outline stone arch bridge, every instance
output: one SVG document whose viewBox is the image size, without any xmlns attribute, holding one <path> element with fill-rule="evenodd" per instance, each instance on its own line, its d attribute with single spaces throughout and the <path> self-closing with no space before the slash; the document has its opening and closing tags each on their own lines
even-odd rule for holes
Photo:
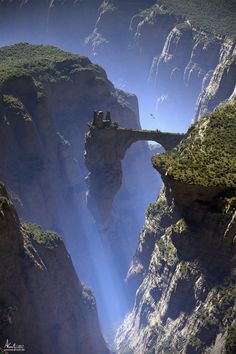
<svg viewBox="0 0 236 354">
<path fill-rule="evenodd" d="M 110 113 L 108 112 L 105 118 L 103 112 L 95 112 L 93 122 L 89 124 L 89 131 L 85 137 L 85 153 L 84 151 L 85 164 L 89 171 L 89 175 L 87 176 L 88 188 L 87 202 L 89 208 L 95 219 L 100 226 L 106 225 L 110 215 L 114 198 L 121 186 L 122 180 L 122 168 L 121 161 L 124 157 L 127 150 L 132 144 L 138 141 L 154 141 L 160 144 L 167 150 L 174 148 L 183 138 L 184 134 L 169 133 L 156 130 L 144 130 L 125 128 L 119 128 L 118 123 L 111 121 Z"/>
</svg>

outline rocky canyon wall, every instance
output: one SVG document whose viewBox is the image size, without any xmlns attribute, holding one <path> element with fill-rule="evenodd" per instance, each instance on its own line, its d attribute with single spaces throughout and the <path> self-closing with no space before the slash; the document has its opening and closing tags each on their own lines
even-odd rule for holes
<svg viewBox="0 0 236 354">
<path fill-rule="evenodd" d="M 55 47 L 23 44 L 0 48 L 1 63 L 0 68 L 0 178 L 6 185 L 10 196 L 21 218 L 40 225 L 47 229 L 60 232 L 81 279 L 91 286 L 96 293 L 100 310 L 110 304 L 103 300 L 100 288 L 107 283 L 105 276 L 98 285 L 102 270 L 98 273 L 103 261 L 106 270 L 112 268 L 116 281 L 114 287 L 123 287 L 123 281 L 137 243 L 138 231 L 142 223 L 145 205 L 152 200 L 153 192 L 149 186 L 160 181 L 151 169 L 150 152 L 145 142 L 140 142 L 129 151 L 123 165 L 123 185 L 113 205 L 114 222 L 104 245 L 100 244 L 103 237 L 96 226 L 94 220 L 87 207 L 86 195 L 88 188 L 85 178 L 88 173 L 84 163 L 84 144 L 85 134 L 88 130 L 88 124 L 92 119 L 94 110 L 110 111 L 114 120 L 119 122 L 121 127 L 140 128 L 137 99 L 134 95 L 117 90 L 108 79 L 104 70 L 100 67 L 91 63 L 89 59 L 60 50 Z M 143 173 L 137 173 L 141 163 Z M 131 206 L 136 205 L 135 211 Z M 119 296 L 116 288 L 115 293 Z"/>
<path fill-rule="evenodd" d="M 117 64 L 114 66 L 120 70 L 117 76 L 113 73 L 115 78 L 125 78 L 139 93 L 141 97 L 143 85 L 153 99 L 149 103 L 153 110 L 156 104 L 159 117 L 167 122 L 171 119 L 175 123 L 189 117 L 189 121 L 182 125 L 182 129 L 186 129 L 191 121 L 191 117 L 196 119 L 215 108 L 223 100 L 228 100 L 235 88 L 235 44 L 233 40 L 218 33 L 212 33 L 194 24 L 186 17 L 174 13 L 159 1 L 151 7 L 137 12 L 123 10 L 120 1 L 103 1 L 93 33 L 89 38 L 88 42 L 95 56 L 105 67 L 109 67 L 107 60 Z M 117 44 L 116 35 L 118 31 L 118 25 L 114 25 L 115 18 L 121 12 L 120 18 L 125 18 L 126 23 L 123 27 L 123 31 L 126 31 L 126 35 L 120 36 Z M 108 22 L 107 17 L 112 25 L 105 31 L 104 24 Z M 113 50 L 116 45 L 121 53 Z M 184 105 L 179 104 L 184 101 Z"/>
<path fill-rule="evenodd" d="M 208 111 L 212 111 L 221 101 L 229 98 L 235 89 L 235 42 L 233 29 L 227 16 L 235 11 L 233 3 L 230 9 L 228 2 L 225 6 L 225 15 L 221 10 L 222 18 L 229 22 L 224 28 L 216 25 L 219 21 L 218 14 L 221 4 L 217 5 L 210 13 L 207 7 L 211 8 L 212 2 L 207 6 L 203 4 L 209 12 L 209 21 L 199 19 L 195 13 L 185 9 L 183 0 L 177 11 L 169 5 L 169 1 L 156 1 L 152 0 L 143 2 L 138 0 L 126 1 L 119 0 L 63 1 L 58 0 L 38 2 L 32 0 L 27 2 L 19 1 L 10 2 L 6 0 L 0 3 L 0 25 L 2 36 L 2 44 L 13 43 L 17 41 L 25 41 L 41 43 L 53 43 L 63 48 L 88 55 L 105 68 L 113 82 L 120 86 L 137 93 L 143 106 L 142 115 L 149 116 L 149 111 L 156 112 L 161 122 L 152 122 L 154 129 L 154 124 L 167 125 L 166 130 L 178 124 L 181 130 L 185 132 L 192 119 L 197 119 Z M 172 121 L 170 125 L 170 116 Z"/>
<path fill-rule="evenodd" d="M 140 236 L 138 248 L 128 275 L 128 281 L 136 292 L 134 308 L 124 321 L 117 334 L 117 349 L 118 353 L 219 353 L 234 353 L 236 344 L 235 329 L 235 298 L 236 294 L 235 283 L 235 239 L 236 235 L 235 212 L 236 183 L 235 176 L 236 165 L 235 156 L 235 102 L 219 109 L 190 128 L 185 139 L 174 149 L 169 152 L 153 157 L 153 165 L 162 175 L 164 186 L 156 202 L 148 207 L 145 224 Z"/>
<path fill-rule="evenodd" d="M 62 240 L 56 233 L 44 231 L 38 226 L 20 221 L 14 207 L 11 202 L 4 186 L 0 183 L 0 251 L 1 263 L 0 274 L 1 278 L 0 291 L 0 324 L 1 328 L 0 335 L 0 353 L 12 351 L 7 345 L 14 347 L 14 342 L 17 347 L 14 351 L 21 345 L 26 353 L 39 354 L 47 354 L 56 352 L 62 354 L 67 354 L 68 352 L 84 354 L 104 354 L 109 352 L 100 330 L 96 308 L 96 302 L 90 290 L 80 283 L 72 264 L 71 259 L 65 248 Z"/>
</svg>

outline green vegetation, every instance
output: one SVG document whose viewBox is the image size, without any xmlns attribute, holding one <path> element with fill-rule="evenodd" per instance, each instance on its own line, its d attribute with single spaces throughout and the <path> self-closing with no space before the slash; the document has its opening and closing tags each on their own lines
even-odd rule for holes
<svg viewBox="0 0 236 354">
<path fill-rule="evenodd" d="M 24 107 L 21 101 L 17 98 L 11 95 L 3 95 L 3 102 L 15 109 L 18 110 L 24 110 Z"/>
<path fill-rule="evenodd" d="M 32 224 L 24 223 L 22 228 L 26 249 L 32 242 L 32 241 L 44 246 L 45 247 L 49 249 L 52 249 L 58 246 L 61 242 L 61 238 L 54 232 L 47 231 L 43 231 L 39 226 Z"/>
<path fill-rule="evenodd" d="M 14 96 L 10 95 L 3 95 L 3 100 L 4 108 L 7 110 L 13 111 L 15 117 L 20 118 L 26 121 L 31 121 L 31 119 L 24 106 L 20 100 Z"/>
<path fill-rule="evenodd" d="M 235 319 L 236 317 L 236 310 L 235 306 L 236 300 L 236 286 L 235 279 L 233 278 L 231 279 L 226 279 L 224 283 L 216 288 L 216 294 L 214 304 L 215 309 L 214 310 L 215 312 L 215 316 L 221 319 L 223 318 L 223 329 L 225 325 L 226 325 L 230 326 Z"/>
<path fill-rule="evenodd" d="M 202 322 L 205 327 L 218 327 L 220 331 L 225 332 L 226 328 L 229 328 L 227 337 L 226 342 L 226 353 L 230 354 L 235 352 L 236 336 L 235 326 L 236 310 L 235 306 L 236 300 L 236 288 L 235 277 L 227 277 L 224 281 L 220 286 L 216 286 L 213 290 L 211 296 L 211 306 L 205 307 L 200 308 L 197 313 L 196 318 Z"/>
<path fill-rule="evenodd" d="M 148 217 L 157 215 L 161 211 L 162 207 L 159 202 L 158 200 L 153 203 L 150 203 L 147 208 L 146 211 L 146 216 L 148 219 Z"/>
<path fill-rule="evenodd" d="M 207 328 L 205 327 L 219 326 L 219 321 L 215 315 L 213 311 L 210 311 L 206 308 L 201 307 L 197 313 L 196 316 L 197 319 L 202 322 L 204 327 Z"/>
<path fill-rule="evenodd" d="M 234 354 L 236 350 L 236 324 L 235 322 L 235 326 L 231 327 L 228 332 L 228 335 L 226 339 L 226 343 L 225 347 L 226 351 L 227 354 Z"/>
<path fill-rule="evenodd" d="M 179 271 L 181 275 L 181 279 L 190 280 L 194 278 L 196 278 L 199 273 L 199 266 L 197 261 L 191 262 L 186 261 L 182 261 L 179 265 Z"/>
<path fill-rule="evenodd" d="M 201 349 L 199 348 L 203 347 L 203 343 L 200 339 L 195 336 L 190 336 L 188 341 L 191 346 L 197 349 Z"/>
<path fill-rule="evenodd" d="M 158 352 L 164 354 L 179 354 L 179 352 L 176 347 L 175 349 L 173 346 L 173 336 L 169 336 L 165 338 L 162 340 L 160 345 L 158 345 Z M 157 352 L 156 350 L 155 353 Z"/>
<path fill-rule="evenodd" d="M 180 234 L 184 232 L 185 231 L 187 231 L 188 227 L 186 222 L 183 218 L 179 220 L 178 219 L 177 223 L 172 226 L 172 230 L 175 232 Z"/>
<path fill-rule="evenodd" d="M 164 236 L 166 237 L 161 237 L 157 242 L 158 247 L 162 257 L 170 267 L 174 265 L 176 261 L 177 257 L 177 253 L 176 249 L 168 236 Z"/>
<path fill-rule="evenodd" d="M 199 185 L 207 187 L 210 186 L 222 186 L 231 188 L 235 188 L 236 182 L 236 102 L 225 105 L 217 109 L 190 128 L 185 139 L 174 149 L 165 153 L 157 155 L 152 158 L 153 166 L 158 170 L 164 173 L 169 177 L 181 182 Z"/>
<path fill-rule="evenodd" d="M 67 52 L 52 46 L 32 45 L 24 43 L 13 45 L 0 48 L 0 86 L 8 79 L 14 77 L 20 77 L 23 75 L 31 75 L 40 81 L 45 81 L 54 82 L 58 80 L 70 80 L 71 75 L 78 73 L 81 71 L 94 71 L 103 77 L 105 72 L 96 65 L 94 65 L 85 57 Z"/>
<path fill-rule="evenodd" d="M 236 40 L 236 18 L 235 14 L 236 8 L 236 0 L 190 0 L 157 0 L 158 4 L 162 6 L 163 10 L 172 13 L 172 12 L 187 19 L 194 25 L 202 28 L 208 31 L 219 35 L 232 37 L 231 38 Z"/>
</svg>

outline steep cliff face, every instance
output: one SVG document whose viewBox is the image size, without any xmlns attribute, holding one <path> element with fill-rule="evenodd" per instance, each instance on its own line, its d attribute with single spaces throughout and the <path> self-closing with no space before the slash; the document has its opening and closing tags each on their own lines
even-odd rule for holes
<svg viewBox="0 0 236 354">
<path fill-rule="evenodd" d="M 203 91 L 200 95 L 197 102 L 196 111 L 196 119 L 197 119 L 213 109 L 224 101 L 230 98 L 234 91 L 236 86 L 235 80 L 236 74 L 236 50 L 233 44 L 230 51 L 226 54 L 222 53 L 222 59 L 214 71 L 211 79 L 207 87 L 203 89 Z"/>
<path fill-rule="evenodd" d="M 159 7 L 156 6 L 152 8 L 134 16 L 131 21 L 130 28 L 131 35 L 134 39 L 134 43 L 136 48 L 137 48 L 142 59 L 146 60 L 147 65 L 146 70 L 149 70 L 154 57 L 158 57 L 161 53 L 168 35 L 173 28 L 177 21 L 176 15 L 167 13 Z"/>
<path fill-rule="evenodd" d="M 62 354 L 72 353 L 89 354 L 100 354 L 109 353 L 100 331 L 97 315 L 95 300 L 90 290 L 80 283 L 75 272 L 69 255 L 66 250 L 62 240 L 56 233 L 43 231 L 40 227 L 31 224 L 21 223 L 3 185 L 0 183 L 0 251 L 1 263 L 0 272 L 1 278 L 0 291 L 1 295 L 0 304 L 0 322 L 1 326 L 0 337 L 0 346 L 2 351 L 7 341 L 12 344 L 23 345 L 26 353 L 37 354 L 41 353 L 45 354 L 55 352 Z"/>
<path fill-rule="evenodd" d="M 138 26 L 142 27 L 142 23 L 149 24 L 149 31 L 147 36 L 152 38 L 157 29 L 151 25 L 156 22 L 164 24 L 161 33 L 167 32 L 164 41 L 159 49 L 152 45 L 149 51 L 144 44 L 145 40 L 139 39 L 140 50 L 150 54 L 150 60 L 152 57 L 152 63 L 149 78 L 150 82 L 154 85 L 159 104 L 158 107 L 160 116 L 167 117 L 170 113 L 170 106 L 175 107 L 175 111 L 171 119 L 180 119 L 181 115 L 194 116 L 194 108 L 199 95 L 205 95 L 205 89 L 209 82 L 219 62 L 222 68 L 225 66 L 223 62 L 226 56 L 233 52 L 233 42 L 229 40 L 224 40 L 218 36 L 205 32 L 200 28 L 195 26 L 189 21 L 179 16 L 172 17 L 172 22 L 165 22 L 166 17 L 170 18 L 170 13 L 162 7 L 154 6 L 150 13 L 146 17 Z M 235 86 L 235 76 L 230 73 L 225 81 L 225 97 L 229 98 L 232 91 L 232 85 Z M 215 100 L 212 104 L 204 102 L 208 111 L 212 111 L 217 105 L 217 92 L 211 93 Z M 180 107 L 179 103 L 182 99 L 186 101 L 184 107 Z M 198 119 L 203 113 L 203 109 L 200 115 L 198 113 Z M 220 80 L 218 75 L 217 79 L 218 85 Z M 225 49 L 228 53 L 224 53 Z M 144 50 L 141 49 L 144 45 Z"/>
<path fill-rule="evenodd" d="M 236 186 L 235 173 L 236 169 L 235 152 L 235 116 L 236 106 L 235 102 L 217 110 L 190 128 L 186 138 L 174 149 L 167 153 L 158 155 L 153 158 L 153 165 L 161 174 L 165 185 L 156 202 L 148 207 L 144 226 L 137 251 L 127 278 L 138 286 L 135 303 L 133 310 L 127 317 L 117 334 L 117 347 L 119 353 L 226 353 L 234 353 L 236 344 L 235 331 L 235 302 L 236 298 L 235 277 L 236 232 L 235 215 Z"/>
<path fill-rule="evenodd" d="M 133 11 L 126 11 L 119 2 L 112 1 L 108 2 L 104 1 L 101 7 L 101 12 L 93 33 L 89 38 L 88 42 L 92 47 L 98 61 L 109 68 L 114 80 L 126 82 L 143 97 L 142 88 L 144 84 L 149 95 L 149 104 L 154 106 L 157 100 L 159 114 L 163 120 L 171 117 L 176 122 L 184 116 L 192 117 L 196 116 L 194 110 L 199 94 L 204 95 L 204 89 L 209 83 L 214 71 L 219 63 L 224 66 L 222 54 L 227 47 L 233 46 L 233 41 L 223 37 L 225 33 L 234 37 L 233 19 L 230 15 L 232 8 L 227 4 L 224 15 L 227 17 L 228 23 L 224 28 L 218 25 L 222 4 L 215 6 L 212 2 L 208 5 L 202 4 L 199 8 L 199 3 L 195 2 L 190 5 L 183 1 L 179 4 L 176 2 L 172 3 L 168 1 L 158 1 L 151 7 L 138 10 L 134 6 Z M 225 97 L 230 98 L 231 86 L 235 84 L 235 75 L 228 74 L 230 78 L 225 80 Z M 201 102 L 207 106 L 207 111 L 212 111 L 217 105 L 217 98 L 213 98 L 211 103 Z M 117 13 L 121 14 L 120 18 L 125 19 L 126 22 L 121 31 L 116 23 L 121 21 L 115 21 Z M 201 17 L 195 11 L 205 12 L 209 18 L 209 24 L 205 15 Z M 111 59 L 117 70 L 107 64 Z M 122 33 L 119 38 L 113 37 L 113 33 Z M 190 122 L 183 122 L 182 129 L 186 128 Z M 180 100 L 185 100 L 185 105 L 179 105 Z M 216 92 L 212 93 L 213 97 L 217 96 Z M 146 82 L 149 77 L 149 86 Z"/>
<path fill-rule="evenodd" d="M 144 4 L 142 1 L 138 0 L 125 1 L 121 0 L 104 0 L 99 9 L 97 22 L 96 22 L 94 30 L 87 40 L 89 44 L 90 44 L 95 55 L 99 54 L 105 57 L 105 56 L 109 55 L 109 59 L 113 59 L 125 56 L 125 52 L 127 48 L 129 41 L 129 36 L 126 35 L 129 31 L 130 22 L 133 16 L 139 11 L 148 7 L 152 5 L 156 1 L 149 0 Z M 117 45 L 118 52 L 114 53 L 112 49 L 115 42 Z"/>
<path fill-rule="evenodd" d="M 112 85 L 106 80 L 104 72 L 92 66 L 88 59 L 77 56 L 72 56 L 52 47 L 48 47 L 24 45 L 17 45 L 13 47 L 6 47 L 1 50 L 2 63 L 1 102 L 1 178 L 18 201 L 17 208 L 21 216 L 28 217 L 31 221 L 39 223 L 48 228 L 56 227 L 61 229 L 62 225 L 58 220 L 74 202 L 74 197 L 81 206 L 81 195 L 83 191 L 82 152 L 83 137 L 85 133 L 90 107 L 86 105 L 89 86 L 91 84 L 93 107 L 100 95 L 107 96 Z M 71 196 L 71 190 L 78 188 L 78 193 Z M 45 195 L 44 185 L 49 186 Z M 83 93 L 79 94 L 83 88 Z"/>
<path fill-rule="evenodd" d="M 224 11 L 228 21 L 227 25 L 220 26 L 223 3 L 217 5 L 212 2 L 206 4 L 195 1 L 187 4 L 187 1 L 175 2 L 167 1 L 157 2 L 162 6 L 156 5 L 146 15 L 145 22 L 150 24 L 148 37 L 150 38 L 156 30 L 151 26 L 155 21 L 161 23 L 161 17 L 165 25 L 165 18 L 174 14 L 172 25 L 163 44 L 163 49 L 159 50 L 154 54 L 153 49 L 155 46 L 150 50 L 151 56 L 154 56 L 149 79 L 156 85 L 157 95 L 159 98 L 159 114 L 168 117 L 169 113 L 168 106 L 172 106 L 176 109 L 173 116 L 177 118 L 185 114 L 189 116 L 194 116 L 194 107 L 196 104 L 197 118 L 200 118 L 205 113 L 214 109 L 222 100 L 229 99 L 235 86 L 235 79 L 233 58 L 235 33 L 234 31 L 233 18 L 230 14 L 234 6 L 232 3 L 227 3 Z M 179 101 L 185 100 L 184 108 L 179 108 Z M 223 84 L 221 83 L 223 74 L 219 74 L 219 69 L 221 72 L 225 71 Z M 162 34 L 168 27 L 168 22 L 161 31 Z M 227 33 L 232 40 L 222 35 Z M 221 93 L 217 87 L 222 86 Z M 144 42 L 140 40 L 141 47 Z M 142 25 L 142 21 L 138 26 Z"/>
<path fill-rule="evenodd" d="M 179 24 L 174 27 L 168 35 L 160 57 L 157 63 L 155 74 L 155 81 L 157 88 L 157 93 L 158 97 L 166 97 L 166 105 L 174 105 L 178 111 L 178 102 L 182 100 L 184 96 L 188 95 L 188 91 L 183 84 L 183 77 L 185 69 L 190 59 L 193 43 L 193 32 L 191 28 L 188 24 Z M 159 107 L 159 114 L 166 116 L 168 114 Z M 192 105 L 189 101 L 190 97 L 187 98 L 186 109 L 188 109 Z M 174 116 L 176 116 L 175 112 Z"/>
<path fill-rule="evenodd" d="M 114 117 L 122 126 L 139 127 L 137 115 L 138 109 L 135 99 L 116 90 L 108 80 L 104 71 L 99 67 L 93 64 L 86 58 L 64 52 L 52 47 L 35 46 L 20 44 L 15 46 L 2 48 L 0 53 L 2 61 L 1 68 L 1 167 L 0 177 L 7 185 L 21 216 L 25 217 L 48 228 L 54 228 L 65 229 L 65 223 L 73 225 L 78 217 L 78 210 L 84 210 L 86 188 L 84 178 L 87 173 L 83 161 L 84 137 L 88 128 L 87 124 L 91 119 L 93 110 L 102 109 L 111 111 Z M 145 154 L 146 148 L 142 143 L 141 148 Z M 44 185 L 49 186 L 45 195 Z M 141 157 L 145 165 L 145 156 Z M 67 215 L 73 205 L 74 209 Z M 63 216 L 69 217 L 67 222 Z"/>
<path fill-rule="evenodd" d="M 153 111 L 157 110 L 163 121 L 171 116 L 174 121 L 182 121 L 181 130 L 185 131 L 195 114 L 194 109 L 198 96 L 197 109 L 197 118 L 205 111 L 214 109 L 219 101 L 217 97 L 209 100 L 205 90 L 210 80 L 220 80 L 216 67 L 220 63 L 221 67 L 225 65 L 223 58 L 220 54 L 234 45 L 236 36 L 234 19 L 235 5 L 233 1 L 221 2 L 188 1 L 150 0 L 145 2 L 138 0 L 126 1 L 120 0 L 103 0 L 82 1 L 70 0 L 64 1 L 58 0 L 50 1 L 46 0 L 39 2 L 33 0 L 27 1 L 13 1 L 3 0 L 0 5 L 0 25 L 2 36 L 2 43 L 12 43 L 18 41 L 27 41 L 45 43 L 53 43 L 61 47 L 91 56 L 109 72 L 109 76 L 121 87 L 127 87 L 129 91 L 138 93 L 143 103 L 147 102 Z M 235 82 L 231 74 L 229 80 L 225 79 L 225 99 L 229 98 L 228 94 Z M 213 90 L 211 85 L 208 90 L 215 97 L 218 93 Z M 186 102 L 185 106 L 178 104 L 183 98 Z M 144 107 L 143 114 L 149 114 Z M 216 72 L 213 79 L 212 76 L 214 69 Z"/>
<path fill-rule="evenodd" d="M 102 304 L 106 307 L 101 290 L 101 284 L 105 287 L 107 278 L 103 277 L 99 286 L 96 276 L 102 260 L 106 257 L 107 264 L 105 268 L 110 270 L 112 264 L 117 276 L 116 285 L 122 282 L 136 246 L 138 231 L 141 226 L 146 204 L 155 198 L 148 185 L 158 182 L 158 177 L 152 172 L 148 148 L 145 142 L 141 142 L 129 150 L 123 165 L 123 184 L 114 203 L 115 217 L 116 222 L 109 236 L 109 246 L 106 253 L 102 247 L 97 248 L 102 236 L 98 231 L 93 218 L 87 207 L 86 193 L 88 189 L 85 178 L 88 173 L 84 163 L 84 140 L 88 127 L 88 122 L 92 120 L 94 110 L 110 111 L 115 120 L 123 127 L 139 128 L 137 97 L 117 90 L 108 79 L 103 69 L 91 63 L 87 58 L 76 55 L 48 46 L 37 46 L 26 44 L 20 44 L 0 49 L 0 178 L 5 183 L 20 217 L 47 228 L 61 233 L 81 279 L 91 286 L 96 294 L 100 312 Z M 136 174 L 140 164 L 144 165 L 142 173 Z M 136 210 L 131 209 L 129 205 L 136 205 Z M 143 180 L 148 181 L 143 186 Z"/>
</svg>

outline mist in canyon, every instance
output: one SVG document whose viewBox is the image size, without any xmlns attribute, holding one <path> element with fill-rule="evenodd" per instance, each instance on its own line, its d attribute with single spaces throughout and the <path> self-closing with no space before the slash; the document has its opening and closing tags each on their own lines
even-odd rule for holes
<svg viewBox="0 0 236 354">
<path fill-rule="evenodd" d="M 163 131 L 185 132 L 195 117 L 195 106 L 197 98 L 201 89 L 200 85 L 203 73 L 199 72 L 199 82 L 189 83 L 187 78 L 183 81 L 183 71 L 186 67 L 190 59 L 193 46 L 191 34 L 181 35 L 170 33 L 177 21 L 174 15 L 168 16 L 156 24 L 152 17 L 148 24 L 145 11 L 156 1 L 149 1 L 143 5 L 140 1 L 132 1 L 126 5 L 117 3 L 118 11 L 109 8 L 109 2 L 106 8 L 101 1 L 77 2 L 70 1 L 66 5 L 59 1 L 45 1 L 40 3 L 30 2 L 20 8 L 17 16 L 12 14 L 11 5 L 14 10 L 14 4 L 6 6 L 2 3 L 1 20 L 1 46 L 24 42 L 36 44 L 54 45 L 65 50 L 89 57 L 91 61 L 100 65 L 104 68 L 109 78 L 117 88 L 136 94 L 139 101 L 140 122 L 143 129 L 159 129 Z M 176 53 L 178 62 L 174 61 L 173 68 L 168 68 L 166 73 L 162 68 L 166 56 L 175 56 Z M 217 54 L 216 52 L 212 69 L 217 63 Z M 163 31 L 158 38 L 158 30 Z M 180 40 L 180 45 L 173 43 Z M 148 39 L 149 31 L 152 36 Z"/>
<path fill-rule="evenodd" d="M 129 148 L 122 162 L 122 185 L 115 197 L 108 226 L 100 225 L 88 209 L 86 201 L 89 192 L 86 177 L 89 172 L 84 163 L 84 138 L 89 129 L 88 124 L 93 118 L 93 110 L 110 111 L 113 120 L 118 122 L 120 127 L 159 130 L 168 132 L 185 133 L 194 121 L 232 95 L 235 83 L 230 81 L 226 89 L 224 85 L 225 67 L 218 67 L 233 50 L 231 43 L 218 37 L 209 39 L 207 34 L 197 29 L 180 17 L 152 8 L 156 1 L 104 1 L 95 0 L 78 2 L 48 1 L 29 1 L 24 4 L 0 2 L 0 19 L 1 47 L 21 43 L 56 46 L 64 50 L 87 57 L 104 69 L 98 69 L 101 82 L 91 88 L 89 79 L 81 84 L 67 82 L 65 86 L 45 84 L 46 103 L 41 112 L 51 123 L 39 122 L 34 136 L 43 136 L 46 142 L 40 149 L 29 138 L 19 155 L 19 159 L 26 152 L 45 163 L 48 151 L 55 156 L 55 162 L 48 169 L 48 176 L 35 177 L 37 187 L 29 187 L 26 182 L 35 167 L 25 162 L 16 163 L 15 175 L 20 175 L 20 182 L 15 183 L 14 176 L 4 167 L 0 177 L 9 186 L 13 200 L 20 217 L 61 233 L 80 280 L 91 288 L 96 300 L 103 335 L 112 344 L 117 330 L 134 304 L 136 284 L 125 280 L 137 248 L 140 233 L 144 224 L 147 206 L 155 201 L 161 189 L 162 179 L 152 166 L 151 158 L 156 152 L 163 151 L 162 147 L 143 142 L 137 142 Z M 206 94 L 210 81 L 218 71 L 222 76 L 217 89 L 219 94 L 216 99 Z M 14 94 L 28 104 L 38 105 L 25 92 L 18 94 L 12 84 L 3 94 Z M 61 134 L 58 139 L 63 146 L 59 152 L 54 145 L 57 131 Z M 13 153 L 8 146 L 7 151 L 9 159 Z M 39 176 L 42 169 L 38 164 L 36 169 Z M 43 198 L 49 200 L 46 210 Z M 39 117 L 32 108 L 32 117 Z M 14 141 L 12 149 L 17 148 Z M 111 95 L 116 89 L 116 95 Z M 106 151 L 109 155 L 109 146 Z"/>
</svg>

